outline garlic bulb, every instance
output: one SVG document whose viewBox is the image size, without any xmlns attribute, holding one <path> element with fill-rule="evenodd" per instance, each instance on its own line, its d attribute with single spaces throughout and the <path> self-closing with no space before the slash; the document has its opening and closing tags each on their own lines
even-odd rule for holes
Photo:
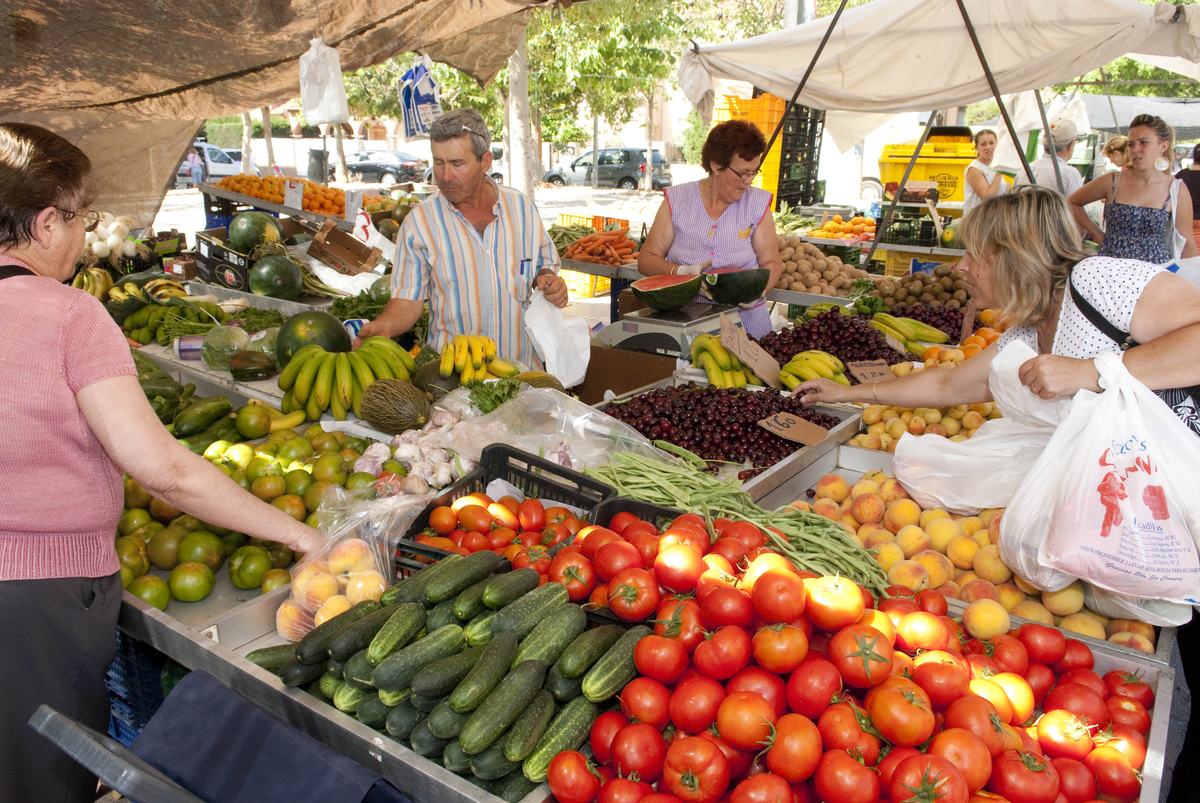
<svg viewBox="0 0 1200 803">
<path fill-rule="evenodd" d="M 443 487 L 450 484 L 453 479 L 451 463 L 442 463 L 437 466 L 431 484 L 435 487 Z"/>
<path fill-rule="evenodd" d="M 424 451 L 422 455 L 422 459 L 435 464 L 448 462 L 449 456 L 445 450 L 440 448 L 431 448 Z"/>
<path fill-rule="evenodd" d="M 399 484 L 401 493 L 419 495 L 429 493 L 430 487 L 426 481 L 419 477 L 411 475 L 400 480 Z"/>
<path fill-rule="evenodd" d="M 461 420 L 460 416 L 452 411 L 441 408 L 435 408 L 431 414 L 428 426 L 427 428 L 434 429 L 451 426 Z"/>
<path fill-rule="evenodd" d="M 420 450 L 415 444 L 409 443 L 402 443 L 396 446 L 392 454 L 393 459 L 397 460 L 408 465 L 420 457 Z"/>
</svg>

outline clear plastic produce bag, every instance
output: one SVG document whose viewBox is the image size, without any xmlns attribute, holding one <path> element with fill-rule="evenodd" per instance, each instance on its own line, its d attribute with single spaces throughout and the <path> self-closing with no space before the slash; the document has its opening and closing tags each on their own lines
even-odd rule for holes
<svg viewBox="0 0 1200 803">
<path fill-rule="evenodd" d="M 321 529 L 330 536 L 323 545 L 291 568 L 291 594 L 276 612 L 277 632 L 288 641 L 298 641 L 312 628 L 365 600 L 378 600 L 393 578 L 393 554 L 398 541 L 433 497 L 429 495 L 402 495 L 368 500 L 346 493 L 339 488 L 331 488 L 319 509 L 324 520 Z"/>
<path fill-rule="evenodd" d="M 1080 391 L 1074 398 L 1070 412 L 1031 468 L 1003 518 L 1000 547 L 1003 560 L 1037 586 L 1054 589 L 1079 576 L 1101 590 L 1132 597 L 1194 605 L 1200 595 L 1200 557 L 1197 552 L 1197 537 L 1200 533 L 1200 501 L 1194 492 L 1194 471 L 1200 464 L 1200 442 L 1161 400 L 1127 371 L 1118 353 L 1105 353 L 1095 359 L 1105 392 Z M 1024 574 L 1031 554 L 1037 552 L 1038 576 Z"/>
<path fill-rule="evenodd" d="M 1071 404 L 1069 399 L 1046 401 L 1033 394 L 1019 379 L 1019 367 L 1037 355 L 1024 342 L 1016 341 L 1006 346 L 994 359 L 990 367 L 989 384 L 993 399 L 1005 417 L 988 421 L 968 440 L 955 442 L 941 436 L 902 437 L 897 444 L 893 463 L 896 476 L 922 508 L 938 507 L 969 515 L 986 508 L 1007 507 L 1025 477 L 1029 466 L 1038 459 L 1058 425 L 1066 416 Z"/>
<path fill-rule="evenodd" d="M 306 122 L 311 125 L 346 122 L 349 118 L 349 112 L 339 55 L 336 50 L 324 44 L 320 37 L 310 39 L 310 49 L 300 56 L 300 86 L 302 106 Z"/>
<path fill-rule="evenodd" d="M 524 317 L 526 330 L 538 355 L 544 362 L 546 371 L 554 376 L 567 388 L 574 387 L 584 381 L 590 359 L 590 333 L 586 321 L 565 319 L 561 310 L 547 301 L 540 290 L 534 290 Z"/>
</svg>

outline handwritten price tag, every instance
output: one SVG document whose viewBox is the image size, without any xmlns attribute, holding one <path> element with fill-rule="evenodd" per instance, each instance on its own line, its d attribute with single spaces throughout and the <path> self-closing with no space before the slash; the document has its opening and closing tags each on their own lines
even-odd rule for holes
<svg viewBox="0 0 1200 803">
<path fill-rule="evenodd" d="M 892 378 L 893 374 L 887 362 L 883 360 L 862 361 L 848 362 L 846 366 L 851 375 L 861 383 L 866 384 Z"/>
<path fill-rule="evenodd" d="M 825 440 L 828 436 L 828 431 L 821 427 L 793 414 L 785 412 L 780 412 L 759 421 L 759 425 L 768 431 L 780 437 L 808 446 L 817 444 Z"/>
<path fill-rule="evenodd" d="M 721 314 L 720 319 L 720 342 L 727 349 L 769 386 L 776 388 L 782 387 L 779 377 L 780 368 L 778 363 L 756 343 L 752 341 L 740 327 L 735 324 L 733 318 L 728 314 Z"/>
<path fill-rule="evenodd" d="M 364 191 L 360 189 L 358 190 L 345 190 L 345 215 L 344 219 L 347 221 L 355 221 L 357 214 L 362 207 Z"/>
<path fill-rule="evenodd" d="M 303 196 L 304 192 L 304 185 L 301 181 L 294 179 L 290 179 L 285 182 L 284 200 L 283 205 L 294 209 L 302 209 Z"/>
</svg>

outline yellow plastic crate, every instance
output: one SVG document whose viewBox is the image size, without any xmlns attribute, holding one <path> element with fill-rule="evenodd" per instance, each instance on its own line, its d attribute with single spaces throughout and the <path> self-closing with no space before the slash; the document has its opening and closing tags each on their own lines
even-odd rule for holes
<svg viewBox="0 0 1200 803">
<path fill-rule="evenodd" d="M 595 231 L 603 231 L 609 226 L 615 224 L 621 228 L 628 229 L 630 225 L 628 220 L 597 215 L 583 215 L 560 213 L 558 220 L 558 226 L 589 226 Z"/>
<path fill-rule="evenodd" d="M 935 266 L 944 264 L 952 266 L 956 264 L 961 257 L 955 256 L 934 256 L 927 253 L 906 251 L 895 248 L 889 248 L 885 253 L 885 263 L 884 276 L 897 278 L 910 275 L 913 271 L 915 262 L 921 265 L 931 264 Z"/>
<path fill-rule="evenodd" d="M 754 99 L 746 99 L 733 96 L 723 96 L 720 103 L 714 108 L 713 123 L 720 123 L 735 119 L 749 121 L 761 130 L 764 136 L 769 139 L 780 121 L 788 102 L 767 92 Z M 765 156 L 760 167 L 760 173 L 751 185 L 777 195 L 778 188 L 782 147 L 782 137 L 776 139 L 770 150 Z"/>
<path fill-rule="evenodd" d="M 570 296 L 577 298 L 591 298 L 606 295 L 611 292 L 611 280 L 607 277 L 598 276 L 581 272 L 563 269 L 560 274 L 568 288 Z"/>
<path fill-rule="evenodd" d="M 964 201 L 965 170 L 977 155 L 973 141 L 967 136 L 935 136 L 929 136 L 909 177 L 909 181 L 932 181 L 938 183 L 939 201 Z M 885 145 L 879 161 L 880 179 L 884 184 L 899 183 L 916 147 L 916 142 Z"/>
</svg>

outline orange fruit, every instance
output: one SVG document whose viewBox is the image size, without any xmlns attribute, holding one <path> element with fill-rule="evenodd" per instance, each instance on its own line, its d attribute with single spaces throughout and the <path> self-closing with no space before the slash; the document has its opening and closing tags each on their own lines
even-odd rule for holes
<svg viewBox="0 0 1200 803">
<path fill-rule="evenodd" d="M 942 350 L 942 347 L 937 345 L 931 345 L 924 350 L 921 355 L 921 359 L 924 360 L 936 359 Z"/>
</svg>

